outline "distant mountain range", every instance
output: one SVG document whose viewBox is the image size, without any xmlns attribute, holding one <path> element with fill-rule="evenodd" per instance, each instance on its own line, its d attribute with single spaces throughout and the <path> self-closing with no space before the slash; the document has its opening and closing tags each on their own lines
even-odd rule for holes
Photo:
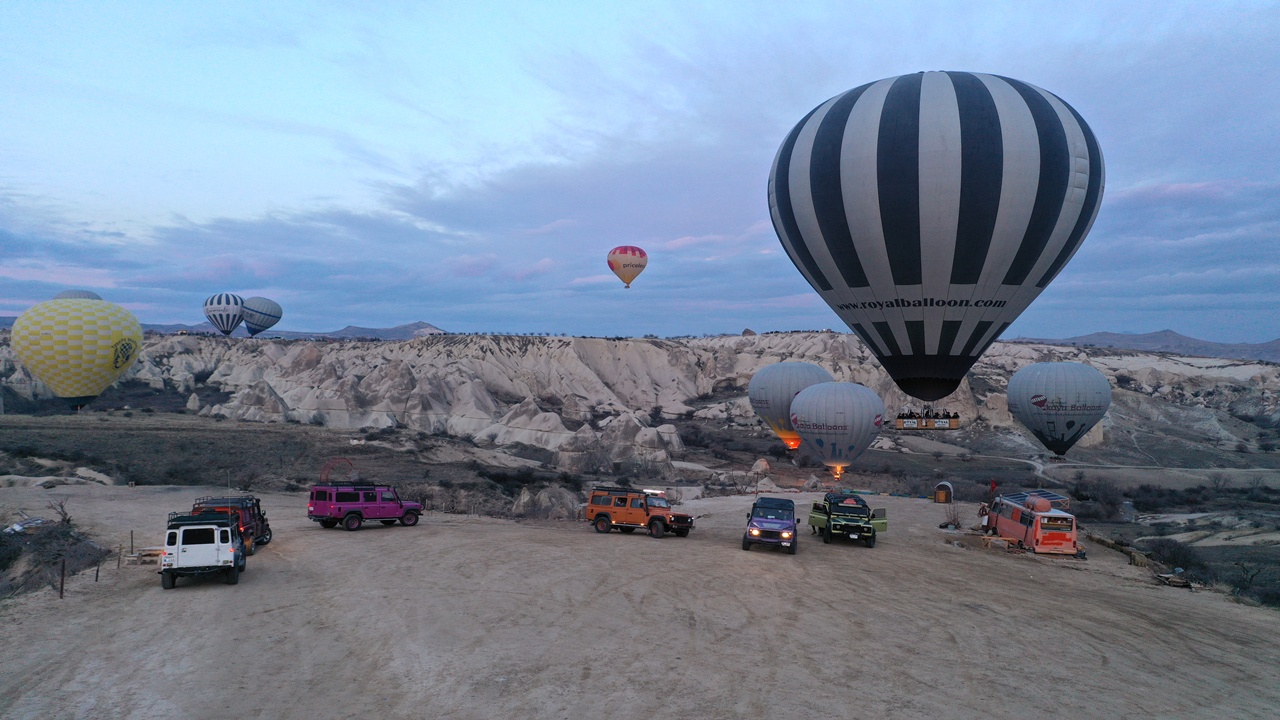
<svg viewBox="0 0 1280 720">
<path fill-rule="evenodd" d="M 1071 345 L 1085 347 L 1105 347 L 1182 355 L 1247 360 L 1259 360 L 1271 362 L 1280 362 L 1280 339 L 1258 344 L 1242 343 L 1219 343 L 1190 338 L 1169 329 L 1152 333 L 1136 334 L 1102 332 L 1062 339 L 1016 338 L 1011 342 L 1035 342 L 1058 345 Z"/>
<path fill-rule="evenodd" d="M 328 332 L 306 332 L 280 331 L 269 329 L 258 335 L 263 338 L 302 339 L 327 338 L 334 339 L 350 339 L 407 340 L 426 335 L 445 334 L 445 331 L 431 324 L 419 321 L 389 328 L 368 328 L 356 326 L 348 326 L 340 330 Z M 143 332 L 154 332 L 164 334 L 177 334 L 183 332 L 190 334 L 221 334 L 209 322 L 194 325 L 180 324 L 142 324 Z M 0 328 L 11 328 L 16 318 L 12 316 L 0 317 Z M 232 337 L 248 337 L 247 331 L 242 324 L 232 333 Z"/>
<path fill-rule="evenodd" d="M 1247 360 L 1257 360 L 1280 363 L 1280 339 L 1262 343 L 1220 343 L 1190 338 L 1169 329 L 1145 334 L 1102 332 L 1062 339 L 1034 338 L 1013 338 L 1006 341 L 1016 342 L 1110 348 L 1206 357 Z M 428 323 L 420 321 L 388 328 L 371 328 L 352 326 L 329 332 L 302 332 L 267 330 L 259 337 L 290 339 L 310 339 L 315 338 L 348 339 L 407 340 L 425 335 L 446 334 L 444 330 Z M 143 330 L 167 334 L 175 334 L 184 331 L 190 334 L 218 334 L 217 330 L 207 322 L 194 325 L 176 324 L 142 324 Z M 0 328 L 10 328 L 16 318 L 11 316 L 0 317 Z M 247 337 L 247 332 L 242 325 L 233 332 L 234 337 Z"/>
</svg>

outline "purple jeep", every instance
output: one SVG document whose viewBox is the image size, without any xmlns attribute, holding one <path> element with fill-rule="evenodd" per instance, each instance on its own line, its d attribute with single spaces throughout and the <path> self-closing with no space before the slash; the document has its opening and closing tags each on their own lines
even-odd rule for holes
<svg viewBox="0 0 1280 720">
<path fill-rule="evenodd" d="M 397 521 L 406 526 L 415 526 L 422 511 L 421 503 L 401 500 L 395 489 L 388 486 L 360 485 L 327 485 L 311 487 L 308 506 L 308 518 L 319 523 L 323 528 L 332 528 L 340 523 L 348 531 L 359 530 L 365 520 L 376 520 L 385 525 L 393 525 Z"/>
<path fill-rule="evenodd" d="M 760 496 L 754 503 L 748 518 L 749 523 L 742 540 L 742 550 L 750 550 L 753 544 L 771 545 L 784 550 L 789 554 L 795 554 L 797 550 L 796 524 L 793 500 Z"/>
</svg>

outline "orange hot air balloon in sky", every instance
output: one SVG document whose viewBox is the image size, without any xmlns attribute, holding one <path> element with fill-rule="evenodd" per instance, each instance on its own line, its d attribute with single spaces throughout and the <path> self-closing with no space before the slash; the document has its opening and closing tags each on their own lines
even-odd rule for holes
<svg viewBox="0 0 1280 720">
<path fill-rule="evenodd" d="M 634 246 L 621 246 L 613 248 L 608 254 L 607 259 L 609 268 L 624 282 L 628 289 L 631 283 L 647 267 L 647 253 L 641 248 Z"/>
</svg>

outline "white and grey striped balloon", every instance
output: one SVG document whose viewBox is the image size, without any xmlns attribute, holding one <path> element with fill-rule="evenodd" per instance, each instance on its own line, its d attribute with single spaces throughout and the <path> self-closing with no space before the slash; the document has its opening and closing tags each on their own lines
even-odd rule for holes
<svg viewBox="0 0 1280 720">
<path fill-rule="evenodd" d="M 230 335 L 243 319 L 242 310 L 243 300 L 240 296 L 229 293 L 220 293 L 208 298 L 205 302 L 203 307 L 205 316 L 213 326 L 225 335 Z"/>
<path fill-rule="evenodd" d="M 883 401 L 874 391 L 855 383 L 828 382 L 811 385 L 798 393 L 792 400 L 790 406 L 791 424 L 800 437 L 803 449 L 818 458 L 831 469 L 834 476 L 839 479 L 844 469 L 868 449 L 877 436 L 883 422 L 884 408 Z"/>
<path fill-rule="evenodd" d="M 1111 386 L 1106 376 L 1092 366 L 1071 362 L 1048 362 L 1031 364 L 1017 371 L 1008 382 L 1007 397 L 1010 413 L 1038 438 L 1044 446 L 1061 457 L 1081 438 L 1104 417 L 1111 401 Z"/>
<path fill-rule="evenodd" d="M 263 297 L 251 297 L 244 300 L 242 307 L 242 314 L 246 328 L 251 336 L 263 331 L 275 325 L 282 316 L 282 307 L 274 301 Z"/>
<path fill-rule="evenodd" d="M 830 306 L 872 350 L 901 389 L 917 398 L 931 402 L 950 394 L 982 353 L 1056 276 L 1078 248 L 1098 213 L 1104 185 L 1103 157 L 1094 134 L 1076 111 L 1050 92 L 1010 78 L 968 72 L 926 72 L 879 80 L 836 96 L 811 111 L 786 137 L 775 158 L 769 184 L 769 202 L 776 232 L 793 263 Z"/>
</svg>

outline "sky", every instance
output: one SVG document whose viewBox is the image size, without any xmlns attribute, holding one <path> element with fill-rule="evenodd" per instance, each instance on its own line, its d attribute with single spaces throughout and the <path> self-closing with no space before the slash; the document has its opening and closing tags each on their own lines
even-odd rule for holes
<svg viewBox="0 0 1280 720">
<path fill-rule="evenodd" d="M 962 70 L 1010 76 L 1047 89 L 1073 105 L 1096 133 L 1106 161 L 1107 188 L 1096 223 L 1077 255 L 1003 337 L 1066 337 L 1098 331 L 1147 332 L 1168 329 L 1222 343 L 1280 339 L 1280 7 L 1262 2 L 627 2 L 7 2 L 0 11 L 0 315 L 15 315 L 65 289 L 91 289 L 150 323 L 201 323 L 203 299 L 219 291 L 273 298 L 285 308 L 280 330 L 321 331 L 425 321 L 449 331 L 671 336 L 821 328 L 847 329 L 787 259 L 768 219 L 767 178 L 775 153 L 792 126 L 827 98 L 869 81 L 924 70 Z M 614 245 L 639 245 L 649 252 L 649 266 L 629 290 L 607 271 L 604 255 Z"/>
</svg>

